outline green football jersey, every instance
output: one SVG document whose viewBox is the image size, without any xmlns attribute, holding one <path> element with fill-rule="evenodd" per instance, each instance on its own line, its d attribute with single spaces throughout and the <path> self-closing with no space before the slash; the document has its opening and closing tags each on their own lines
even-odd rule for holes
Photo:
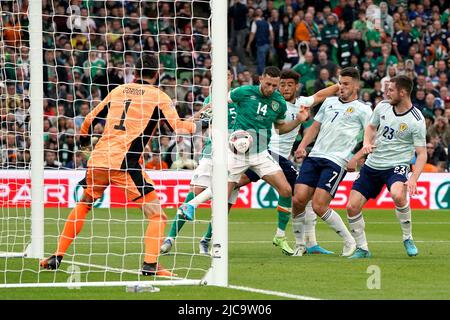
<svg viewBox="0 0 450 320">
<path fill-rule="evenodd" d="M 286 102 L 284 98 L 278 90 L 274 92 L 271 96 L 265 97 L 260 91 L 259 86 L 246 85 L 236 88 L 230 92 L 230 100 L 236 104 L 236 117 L 234 122 L 233 131 L 240 130 L 245 130 L 251 134 L 253 138 L 253 144 L 250 151 L 252 153 L 258 153 L 267 150 L 270 141 L 272 128 L 274 123 L 284 122 L 287 109 Z"/>
<path fill-rule="evenodd" d="M 232 129 L 234 120 L 236 115 L 236 105 L 233 103 L 228 103 L 228 129 Z M 211 158 L 212 150 L 212 142 L 210 138 L 208 138 L 205 143 L 203 148 L 202 151 L 201 157 L 207 158 Z M 209 103 L 211 102 L 211 96 L 209 96 L 203 101 L 203 106 L 205 106 Z"/>
</svg>

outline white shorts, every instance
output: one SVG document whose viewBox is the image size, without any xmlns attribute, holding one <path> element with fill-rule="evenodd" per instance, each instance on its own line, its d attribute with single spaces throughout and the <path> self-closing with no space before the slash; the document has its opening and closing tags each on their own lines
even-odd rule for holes
<svg viewBox="0 0 450 320">
<path fill-rule="evenodd" d="M 257 154 L 247 155 L 242 155 L 236 154 L 229 150 L 228 153 L 228 166 L 229 172 L 228 181 L 238 183 L 242 174 L 249 169 L 253 171 L 260 177 L 273 174 L 278 171 L 282 171 L 282 170 L 277 161 L 275 161 L 271 155 L 266 150 Z"/>
<path fill-rule="evenodd" d="M 212 159 L 203 157 L 199 162 L 199 164 L 195 170 L 194 170 L 190 185 L 195 186 L 199 186 L 207 188 L 211 186 L 212 174 L 213 167 L 212 164 Z"/>
</svg>

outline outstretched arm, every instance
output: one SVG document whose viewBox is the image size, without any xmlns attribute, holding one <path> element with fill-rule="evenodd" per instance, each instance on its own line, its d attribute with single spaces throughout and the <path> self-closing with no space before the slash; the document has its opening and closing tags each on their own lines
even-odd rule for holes
<svg viewBox="0 0 450 320">
<path fill-rule="evenodd" d="M 159 108 L 163 114 L 164 118 L 169 124 L 173 131 L 178 134 L 193 134 L 196 129 L 195 123 L 191 120 L 184 121 L 180 119 L 176 109 L 172 106 L 172 102 L 169 99 L 160 103 Z"/>
<path fill-rule="evenodd" d="M 319 91 L 312 96 L 314 100 L 312 106 L 314 106 L 320 103 L 321 103 L 327 98 L 331 96 L 333 96 L 337 94 L 340 88 L 339 84 L 335 84 L 335 85 L 330 86 Z"/>
<path fill-rule="evenodd" d="M 286 121 L 282 120 L 274 123 L 274 126 L 280 135 L 287 133 L 293 130 L 303 122 L 304 122 L 308 119 L 309 113 L 309 109 L 308 107 L 304 107 L 300 109 L 300 110 L 297 114 L 295 120 L 291 121 Z"/>
</svg>

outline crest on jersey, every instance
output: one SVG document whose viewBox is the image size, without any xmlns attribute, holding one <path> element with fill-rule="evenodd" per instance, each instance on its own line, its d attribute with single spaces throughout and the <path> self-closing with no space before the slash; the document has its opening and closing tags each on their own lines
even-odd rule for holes
<svg viewBox="0 0 450 320">
<path fill-rule="evenodd" d="M 344 115 L 344 117 L 349 117 L 354 113 L 355 109 L 352 107 L 348 107 L 345 112 Z"/>
<path fill-rule="evenodd" d="M 401 137 L 405 135 L 407 133 L 408 129 L 408 125 L 405 123 L 400 123 L 398 131 L 398 136 Z"/>
<path fill-rule="evenodd" d="M 401 123 L 399 127 L 399 132 L 403 132 L 407 130 L 408 128 L 407 124 L 405 123 Z"/>
<path fill-rule="evenodd" d="M 272 109 L 275 111 L 277 111 L 279 108 L 279 103 L 275 101 L 273 101 L 271 105 Z"/>
</svg>

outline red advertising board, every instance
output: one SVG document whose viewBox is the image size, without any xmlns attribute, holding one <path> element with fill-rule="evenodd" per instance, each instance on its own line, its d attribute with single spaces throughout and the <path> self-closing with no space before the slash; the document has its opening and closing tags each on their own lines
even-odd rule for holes
<svg viewBox="0 0 450 320">
<path fill-rule="evenodd" d="M 15 179 L 11 178 L 7 179 L 3 178 L 0 181 L 0 206 L 5 207 L 29 207 L 31 203 L 31 179 Z M 46 207 L 68 207 L 69 189 L 69 183 L 68 179 L 44 179 L 44 203 Z"/>
</svg>

